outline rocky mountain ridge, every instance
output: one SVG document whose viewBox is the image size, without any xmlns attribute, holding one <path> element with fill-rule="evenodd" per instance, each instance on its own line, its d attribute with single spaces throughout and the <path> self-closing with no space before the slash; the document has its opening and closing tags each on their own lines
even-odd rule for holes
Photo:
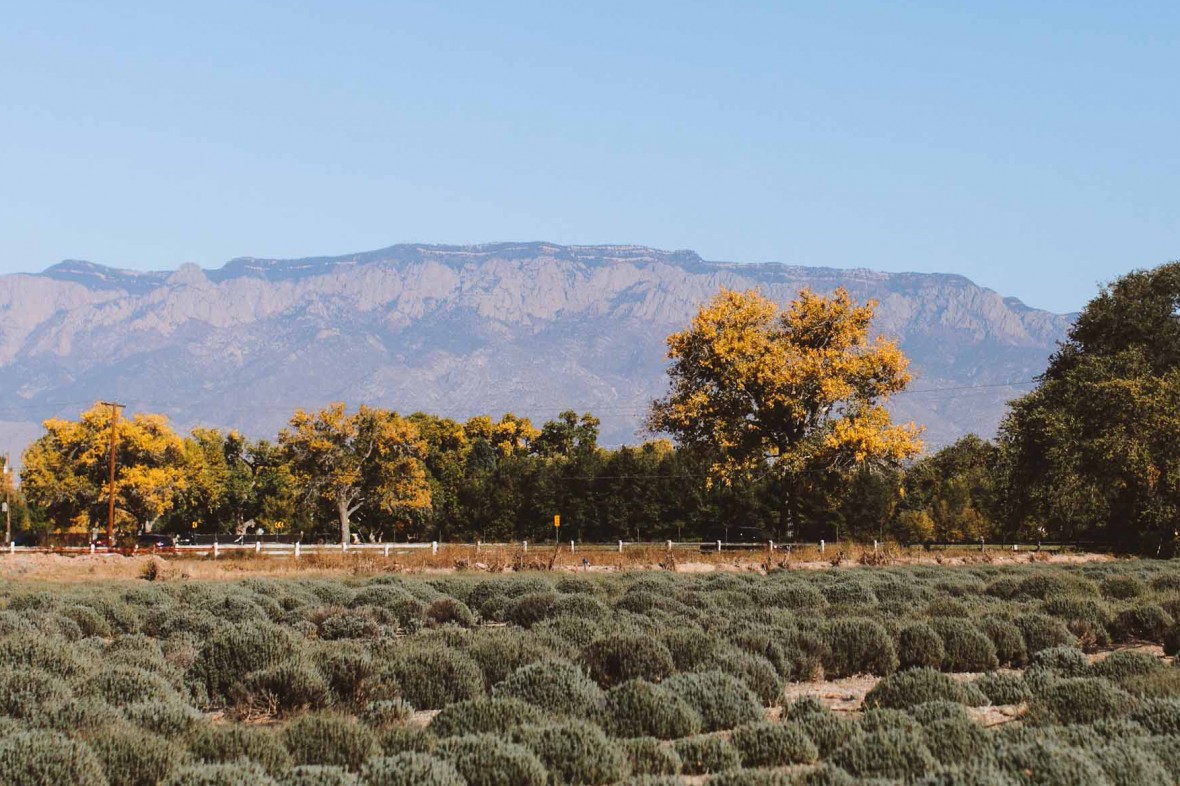
<svg viewBox="0 0 1180 786">
<path fill-rule="evenodd" d="M 239 428 L 255 436 L 273 436 L 296 407 L 313 407 L 339 400 L 456 416 L 513 411 L 542 421 L 567 408 L 592 411 L 603 420 L 603 444 L 633 443 L 648 401 L 664 391 L 664 337 L 684 326 L 698 307 L 721 287 L 756 288 L 785 303 L 804 285 L 823 292 L 843 285 L 857 298 L 879 300 L 877 332 L 896 337 L 913 361 L 917 380 L 894 406 L 896 416 L 927 425 L 927 443 L 940 446 L 969 431 L 992 434 L 1009 399 L 1042 370 L 1071 317 L 1039 311 L 957 276 L 705 261 L 691 251 L 664 251 L 638 246 L 562 246 L 545 243 L 506 243 L 475 246 L 400 245 L 361 254 L 293 260 L 238 258 L 213 271 L 187 264 L 174 271 L 125 271 L 81 261 L 65 261 L 40 273 L 0 276 L 0 439 L 15 452 L 39 432 L 39 421 L 52 415 L 72 417 L 96 399 L 116 398 L 135 410 L 165 412 L 183 429 L 195 424 Z"/>
</svg>

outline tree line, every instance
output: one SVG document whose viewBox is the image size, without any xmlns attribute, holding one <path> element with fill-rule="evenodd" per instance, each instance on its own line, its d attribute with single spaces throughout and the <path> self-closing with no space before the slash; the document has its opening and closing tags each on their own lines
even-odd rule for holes
<svg viewBox="0 0 1180 786">
<path fill-rule="evenodd" d="M 37 531 L 90 531 L 106 528 L 110 444 L 114 437 L 116 524 L 121 533 L 150 531 L 240 534 L 251 528 L 314 540 L 715 540 L 894 540 L 906 543 L 1057 540 L 1084 541 L 1157 554 L 1173 553 L 1180 504 L 1180 262 L 1127 275 L 1106 287 L 1084 310 L 1031 393 L 1013 402 L 995 441 L 972 435 L 923 457 L 918 426 L 892 423 L 885 404 L 909 383 L 908 360 L 891 341 L 869 338 L 875 303 L 857 304 L 841 289 L 827 297 L 806 291 L 784 308 L 753 292 L 723 291 L 668 341 L 668 393 L 652 404 L 646 427 L 657 438 L 611 450 L 598 445 L 599 421 L 590 413 L 565 412 L 539 426 L 512 413 L 463 420 L 336 403 L 317 411 L 297 411 L 274 440 L 251 440 L 234 431 L 200 428 L 180 436 L 160 414 L 123 415 L 98 404 L 75 420 L 46 420 L 44 434 L 25 451 L 14 511 L 19 527 Z"/>
</svg>

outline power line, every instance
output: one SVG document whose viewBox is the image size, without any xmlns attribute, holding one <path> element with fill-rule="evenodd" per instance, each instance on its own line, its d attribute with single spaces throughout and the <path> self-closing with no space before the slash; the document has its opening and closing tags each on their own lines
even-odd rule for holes
<svg viewBox="0 0 1180 786">
<path fill-rule="evenodd" d="M 937 392 L 958 391 L 992 389 L 1022 386 L 1037 383 L 1035 379 L 1010 382 L 985 384 L 956 386 L 936 388 L 919 389 L 911 390 L 903 390 L 893 394 L 894 396 Z"/>
</svg>

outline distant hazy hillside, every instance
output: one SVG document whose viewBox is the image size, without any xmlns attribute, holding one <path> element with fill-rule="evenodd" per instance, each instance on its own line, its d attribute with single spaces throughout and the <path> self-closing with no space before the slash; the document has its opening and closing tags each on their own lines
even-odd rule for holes
<svg viewBox="0 0 1180 786">
<path fill-rule="evenodd" d="M 15 452 L 38 432 L 41 418 L 75 414 L 96 398 L 117 398 L 135 409 L 167 412 L 184 429 L 196 423 L 239 428 L 255 436 L 272 436 L 297 406 L 312 407 L 339 400 L 456 416 L 511 411 L 545 421 L 564 408 L 594 411 L 603 421 L 603 444 L 633 441 L 647 403 L 664 390 L 664 339 L 721 287 L 756 288 L 783 302 L 805 285 L 824 292 L 842 284 L 858 298 L 880 301 L 878 331 L 898 338 L 915 363 L 914 392 L 897 399 L 896 414 L 927 425 L 927 443 L 941 445 L 966 432 L 993 433 L 1008 398 L 1029 388 L 988 387 L 950 392 L 930 389 L 1025 381 L 1040 372 L 1070 318 L 1034 309 L 953 275 L 876 273 L 871 271 L 706 262 L 690 251 L 668 252 L 633 246 L 567 247 L 530 243 L 461 247 L 404 245 L 351 256 L 294 260 L 237 259 L 209 272 L 188 264 L 175 272 L 135 273 L 69 260 L 37 274 L 0 277 L 0 437 Z"/>
</svg>

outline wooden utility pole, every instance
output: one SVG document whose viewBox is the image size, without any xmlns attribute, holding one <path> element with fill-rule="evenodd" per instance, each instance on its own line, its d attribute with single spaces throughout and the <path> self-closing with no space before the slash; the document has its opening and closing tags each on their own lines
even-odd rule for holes
<svg viewBox="0 0 1180 786">
<path fill-rule="evenodd" d="M 109 465 L 108 513 L 107 542 L 107 549 L 113 548 L 114 544 L 115 470 L 115 457 L 117 437 L 117 426 L 120 409 L 126 405 L 112 402 L 100 402 L 101 405 L 111 407 L 111 423 Z"/>
<path fill-rule="evenodd" d="M 5 544 L 12 543 L 11 522 L 11 491 L 12 487 L 11 472 L 11 468 L 7 454 L 4 459 L 4 464 L 3 469 L 5 489 L 5 500 L 4 509 L 6 518 L 5 539 Z"/>
</svg>

